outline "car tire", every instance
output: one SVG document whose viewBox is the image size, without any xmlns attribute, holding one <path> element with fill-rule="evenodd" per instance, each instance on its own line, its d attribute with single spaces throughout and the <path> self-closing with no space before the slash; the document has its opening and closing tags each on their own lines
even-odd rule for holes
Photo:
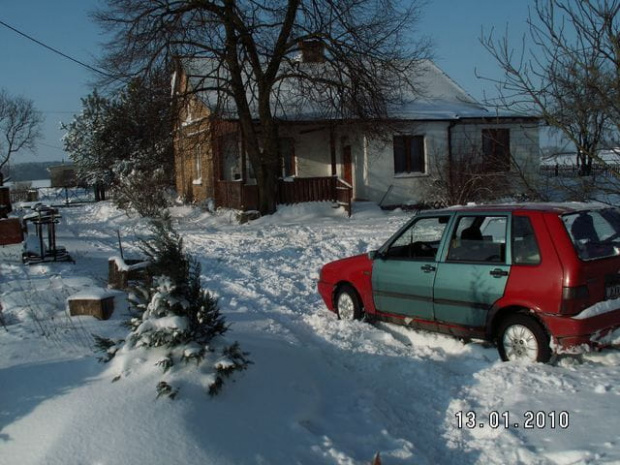
<svg viewBox="0 0 620 465">
<path fill-rule="evenodd" d="M 361 301 L 357 292 L 350 284 L 343 284 L 339 286 L 335 295 L 335 308 L 339 319 L 344 320 L 360 320 L 363 316 Z"/>
<path fill-rule="evenodd" d="M 536 319 L 524 314 L 512 314 L 505 318 L 500 325 L 498 333 L 497 345 L 499 354 L 503 361 L 511 361 L 538 362 L 545 363 L 550 360 L 552 353 L 549 343 L 549 337 L 543 326 Z"/>
</svg>

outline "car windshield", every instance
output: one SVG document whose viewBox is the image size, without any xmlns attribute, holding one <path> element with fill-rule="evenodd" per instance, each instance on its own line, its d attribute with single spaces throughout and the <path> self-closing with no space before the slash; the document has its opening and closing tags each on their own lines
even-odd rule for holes
<svg viewBox="0 0 620 465">
<path fill-rule="evenodd" d="M 620 255 L 620 210 L 613 208 L 606 208 L 563 215 L 562 219 L 577 252 L 579 257 L 583 260 L 592 260 L 616 256 Z"/>
</svg>

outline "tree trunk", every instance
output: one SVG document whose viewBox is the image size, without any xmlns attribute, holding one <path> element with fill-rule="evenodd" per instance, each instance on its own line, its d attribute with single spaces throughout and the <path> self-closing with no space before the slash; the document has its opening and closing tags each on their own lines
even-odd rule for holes
<svg viewBox="0 0 620 465">
<path fill-rule="evenodd" d="M 270 165 L 263 164 L 256 174 L 257 176 L 257 182 L 259 198 L 259 210 L 262 215 L 272 214 L 276 212 L 277 206 L 277 184 L 278 180 L 277 173 Z"/>
</svg>

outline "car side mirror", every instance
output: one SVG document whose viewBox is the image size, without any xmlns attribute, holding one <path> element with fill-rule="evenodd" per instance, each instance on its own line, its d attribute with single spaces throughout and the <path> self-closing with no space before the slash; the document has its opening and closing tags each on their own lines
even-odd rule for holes
<svg viewBox="0 0 620 465">
<path fill-rule="evenodd" d="M 372 261 L 378 258 L 383 258 L 383 254 L 378 250 L 368 251 L 368 258 Z"/>
</svg>

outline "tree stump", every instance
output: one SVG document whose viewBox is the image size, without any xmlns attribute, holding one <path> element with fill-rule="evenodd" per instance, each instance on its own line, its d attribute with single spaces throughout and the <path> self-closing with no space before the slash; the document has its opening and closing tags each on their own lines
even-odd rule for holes
<svg viewBox="0 0 620 465">
<path fill-rule="evenodd" d="M 89 315 L 101 320 L 106 320 L 110 318 L 114 310 L 114 303 L 115 293 L 109 291 L 104 289 L 97 288 L 95 289 L 82 291 L 67 298 L 70 316 Z"/>
<path fill-rule="evenodd" d="M 136 259 L 123 259 L 120 257 L 110 257 L 108 263 L 108 287 L 112 289 L 125 290 L 127 289 L 132 281 L 140 281 L 147 284 L 149 280 L 148 270 L 149 262 L 147 261 Z"/>
</svg>

